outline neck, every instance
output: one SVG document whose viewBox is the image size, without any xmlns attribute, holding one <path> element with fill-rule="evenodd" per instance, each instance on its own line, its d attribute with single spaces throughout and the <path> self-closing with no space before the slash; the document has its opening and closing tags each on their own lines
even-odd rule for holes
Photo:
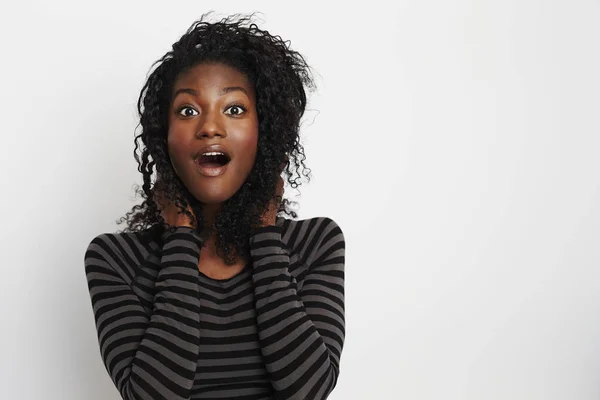
<svg viewBox="0 0 600 400">
<path fill-rule="evenodd" d="M 203 218 L 203 229 L 201 235 L 203 237 L 210 238 L 215 236 L 214 225 L 216 217 L 220 211 L 221 205 L 219 204 L 204 204 L 202 208 Z"/>
</svg>

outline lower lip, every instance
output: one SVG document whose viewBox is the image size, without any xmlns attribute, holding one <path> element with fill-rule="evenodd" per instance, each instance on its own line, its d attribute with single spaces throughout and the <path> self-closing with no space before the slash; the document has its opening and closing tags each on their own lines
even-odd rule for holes
<svg viewBox="0 0 600 400">
<path fill-rule="evenodd" d="M 229 164 L 229 163 L 219 167 L 209 168 L 211 167 L 205 167 L 197 163 L 195 163 L 200 173 L 205 176 L 210 177 L 214 177 L 222 175 L 226 171 Z"/>
</svg>

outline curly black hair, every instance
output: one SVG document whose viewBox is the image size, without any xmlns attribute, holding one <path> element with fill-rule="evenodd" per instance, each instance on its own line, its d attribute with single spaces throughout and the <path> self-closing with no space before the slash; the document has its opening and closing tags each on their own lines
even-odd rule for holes
<svg viewBox="0 0 600 400">
<path fill-rule="evenodd" d="M 137 232 L 144 238 L 159 240 L 165 231 L 175 229 L 164 221 L 154 197 L 156 180 L 151 179 L 155 168 L 169 200 L 190 217 L 198 232 L 203 231 L 202 204 L 193 197 L 176 173 L 171 163 L 167 146 L 168 112 L 172 97 L 172 88 L 178 76 L 201 63 L 218 62 L 232 67 L 245 74 L 255 89 L 259 136 L 255 165 L 241 188 L 229 199 L 223 203 L 212 228 L 216 233 L 216 253 L 229 265 L 233 264 L 239 255 L 248 254 L 249 241 L 269 203 L 275 196 L 282 164 L 287 160 L 284 172 L 290 185 L 295 189 L 301 184 L 300 166 L 304 169 L 304 174 L 310 181 L 310 170 L 303 164 L 306 157 L 299 137 L 300 121 L 305 111 L 307 100 L 305 89 L 315 89 L 311 71 L 303 56 L 290 48 L 290 42 L 261 29 L 253 22 L 254 14 L 242 16 L 236 14 L 211 23 L 206 20 L 209 14 L 202 15 L 172 47 L 173 48 L 151 66 L 158 65 L 150 74 L 140 93 L 137 105 L 142 132 L 134 138 L 134 157 L 143 176 L 142 190 L 138 185 L 135 191 L 145 199 L 141 205 L 137 205 L 116 223 L 128 222 L 123 232 Z M 283 199 L 277 211 L 297 219 L 297 214 L 288 208 L 290 201 Z M 193 215 L 187 211 L 188 205 L 193 211 Z M 136 153 L 141 148 L 141 157 Z"/>
</svg>

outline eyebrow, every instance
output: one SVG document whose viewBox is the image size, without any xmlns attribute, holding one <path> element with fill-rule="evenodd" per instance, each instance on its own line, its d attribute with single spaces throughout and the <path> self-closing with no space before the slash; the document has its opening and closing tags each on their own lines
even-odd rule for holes
<svg viewBox="0 0 600 400">
<path fill-rule="evenodd" d="M 234 91 L 241 91 L 247 95 L 248 97 L 248 93 L 246 89 L 240 86 L 229 86 L 231 87 L 226 87 L 221 90 L 219 94 L 221 96 Z M 173 98 L 182 93 L 186 93 L 197 97 L 199 93 L 195 90 L 190 88 L 181 88 L 183 89 L 178 89 L 174 94 Z"/>
</svg>

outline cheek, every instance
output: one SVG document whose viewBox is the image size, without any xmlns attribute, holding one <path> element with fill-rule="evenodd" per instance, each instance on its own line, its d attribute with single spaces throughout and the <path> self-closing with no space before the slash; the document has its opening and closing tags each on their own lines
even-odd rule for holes
<svg viewBox="0 0 600 400">
<path fill-rule="evenodd" d="M 247 157 L 246 158 L 248 163 L 248 167 L 251 168 L 255 165 L 258 141 L 258 135 L 256 134 L 247 136 L 241 144 L 242 147 L 246 153 Z"/>
<path fill-rule="evenodd" d="M 176 172 L 179 174 L 180 166 L 184 155 L 185 143 L 175 133 L 169 132 L 167 139 L 167 148 L 169 157 L 172 165 Z"/>
</svg>

